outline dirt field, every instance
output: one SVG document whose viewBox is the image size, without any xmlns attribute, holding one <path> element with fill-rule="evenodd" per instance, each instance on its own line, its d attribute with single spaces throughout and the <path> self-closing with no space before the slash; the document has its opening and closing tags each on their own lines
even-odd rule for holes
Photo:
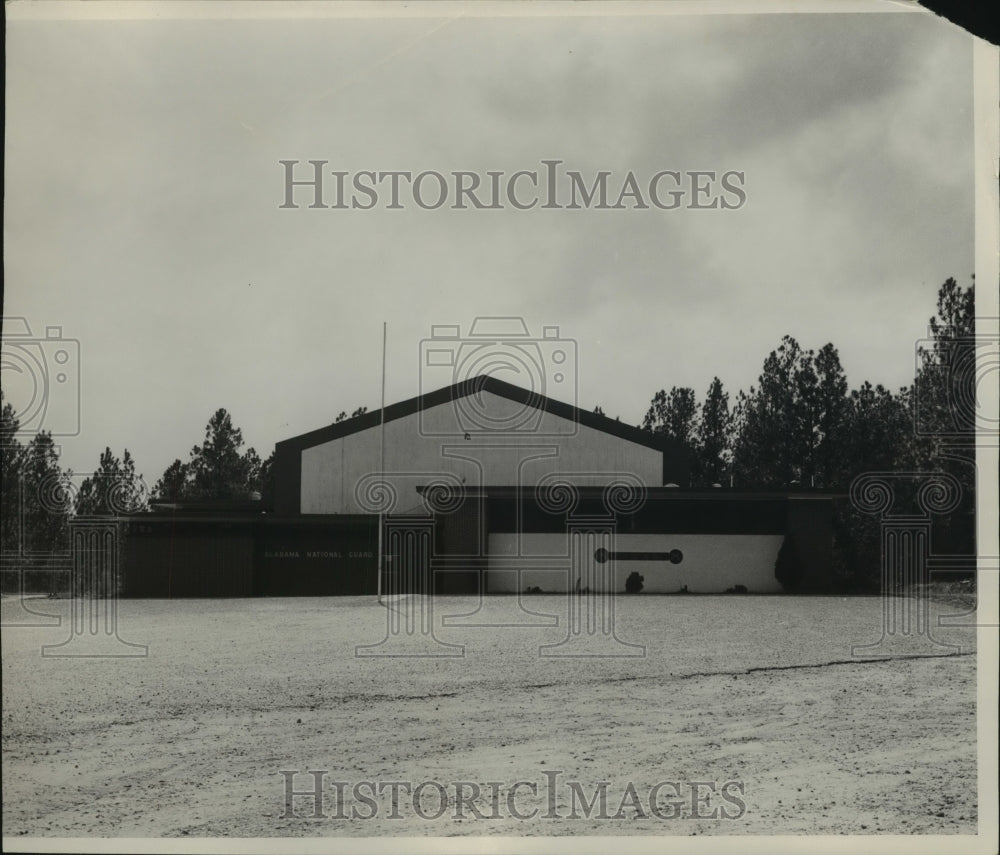
<svg viewBox="0 0 1000 855">
<path fill-rule="evenodd" d="M 437 639 L 464 647 L 464 656 L 428 658 L 355 657 L 355 645 L 377 643 L 387 635 L 386 609 L 361 598 L 121 602 L 117 625 L 121 639 L 149 646 L 146 658 L 74 659 L 41 657 L 40 647 L 68 639 L 69 627 L 5 627 L 3 634 L 3 835 L 56 836 L 574 835 L 976 833 L 975 635 L 968 629 L 933 630 L 959 651 L 931 643 L 920 632 L 862 653 L 879 661 L 852 661 L 851 646 L 879 641 L 883 619 L 880 598 L 617 597 L 614 630 L 622 641 L 647 646 L 644 658 L 541 658 L 538 646 L 559 643 L 567 635 L 566 597 L 526 597 L 526 608 L 558 617 L 558 626 L 441 626 L 441 617 L 475 610 L 475 600 L 443 598 L 434 602 Z M 420 818 L 438 813 L 441 790 L 425 785 L 416 808 L 403 789 L 395 811 L 388 791 L 366 803 L 363 782 L 439 782 L 445 789 L 440 819 Z M 286 775 L 298 791 L 313 788 L 308 770 L 325 770 L 323 818 L 313 819 L 313 797 L 294 796 L 295 817 L 286 814 Z M 492 598 L 473 622 L 532 622 L 514 598 Z M 589 799 L 606 782 L 607 812 L 582 810 L 570 781 Z M 477 783 L 480 818 L 456 796 L 455 782 Z M 67 600 L 29 600 L 36 610 L 66 615 Z M 18 599 L 1 603 L 6 624 L 26 619 Z M 429 643 L 419 633 L 403 645 L 411 651 Z M 656 792 L 651 813 L 648 794 L 657 782 L 674 782 Z M 334 783 L 346 782 L 342 803 Z"/>
</svg>

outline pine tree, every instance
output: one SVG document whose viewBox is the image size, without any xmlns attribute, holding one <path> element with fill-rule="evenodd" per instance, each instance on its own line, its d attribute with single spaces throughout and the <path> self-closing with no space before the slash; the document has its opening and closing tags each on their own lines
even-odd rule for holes
<svg viewBox="0 0 1000 855">
<path fill-rule="evenodd" d="M 720 379 L 716 376 L 708 388 L 696 429 L 696 478 L 707 486 L 722 482 L 731 462 L 732 434 L 732 416 L 729 409 L 729 396 L 724 390 Z"/>
<path fill-rule="evenodd" d="M 206 427 L 202 445 L 192 447 L 187 464 L 177 459 L 166 469 L 154 488 L 154 496 L 161 501 L 226 501 L 243 500 L 255 492 L 265 493 L 265 483 L 271 480 L 271 465 L 273 454 L 264 462 L 252 446 L 243 451 L 244 442 L 241 430 L 233 425 L 231 416 L 223 407 L 213 414 Z"/>
<path fill-rule="evenodd" d="M 697 410 L 694 390 L 687 387 L 678 387 L 674 386 L 668 394 L 664 389 L 655 394 L 643 421 L 643 429 L 655 434 L 683 443 L 689 447 L 693 447 L 695 420 Z"/>
<path fill-rule="evenodd" d="M 179 459 L 175 459 L 154 486 L 153 496 L 161 501 L 178 502 L 187 498 L 190 492 L 190 467 Z"/>
<path fill-rule="evenodd" d="M 18 439 L 20 424 L 12 405 L 3 402 L 0 420 L 0 488 L 0 496 L 2 519 L 0 523 L 0 543 L 4 552 L 11 554 L 19 553 L 20 521 L 20 510 L 19 499 L 21 491 L 21 476 L 25 453 L 25 449 Z M 0 404 L 3 400 L 3 394 L 0 390 Z"/>
<path fill-rule="evenodd" d="M 100 516 L 113 516 L 140 511 L 146 506 L 145 488 L 140 477 L 136 475 L 134 460 L 126 448 L 122 459 L 117 458 L 107 447 L 101 455 L 98 469 L 83 481 L 77 494 L 75 511 L 79 515 Z"/>
<path fill-rule="evenodd" d="M 59 461 L 59 452 L 49 432 L 39 432 L 29 444 L 25 452 L 21 469 L 21 515 L 24 525 L 24 538 L 26 552 L 48 553 L 67 549 L 69 516 L 72 510 L 72 493 L 70 475 L 61 469 Z"/>
</svg>

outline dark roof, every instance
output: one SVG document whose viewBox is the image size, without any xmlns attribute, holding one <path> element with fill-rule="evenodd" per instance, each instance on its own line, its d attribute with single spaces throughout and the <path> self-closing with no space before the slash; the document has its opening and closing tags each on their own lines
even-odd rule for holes
<svg viewBox="0 0 1000 855">
<path fill-rule="evenodd" d="M 232 524 L 239 524 L 272 527 L 291 526 L 300 528 L 307 527 L 349 527 L 376 524 L 378 517 L 373 514 L 278 515 L 269 513 L 237 511 L 226 514 L 213 514 L 178 512 L 174 513 L 139 513 L 128 515 L 124 520 L 134 524 L 151 524 L 159 529 L 181 524 L 197 524 L 208 529 L 211 525 Z"/>
<path fill-rule="evenodd" d="M 683 488 L 652 485 L 645 487 L 645 496 L 652 501 L 752 501 L 770 501 L 778 499 L 799 500 L 829 500 L 848 497 L 846 492 L 830 490 L 770 489 L 746 488 L 707 488 L 703 487 Z M 503 486 L 463 487 L 463 494 L 474 497 L 529 499 L 544 492 L 544 488 L 533 486 Z M 607 487 L 603 485 L 578 485 L 574 490 L 582 497 L 599 497 Z M 417 493 L 423 493 L 427 488 L 423 485 L 417 485 Z"/>
<path fill-rule="evenodd" d="M 154 499 L 149 502 L 150 513 L 191 513 L 202 514 L 241 512 L 259 512 L 265 509 L 261 499 L 207 500 L 190 500 L 171 501 Z"/>
<path fill-rule="evenodd" d="M 532 406 L 576 423 L 662 452 L 668 444 L 664 438 L 625 423 L 547 397 L 486 375 L 482 375 L 385 407 L 385 421 L 388 422 L 483 391 L 488 392 L 526 406 Z M 381 410 L 377 410 L 276 443 L 276 450 L 299 451 L 378 426 L 381 422 Z"/>
</svg>

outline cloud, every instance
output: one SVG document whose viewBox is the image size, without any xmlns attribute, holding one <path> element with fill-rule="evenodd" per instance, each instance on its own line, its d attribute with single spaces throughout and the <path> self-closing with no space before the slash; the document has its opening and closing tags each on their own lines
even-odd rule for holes
<svg viewBox="0 0 1000 855">
<path fill-rule="evenodd" d="M 152 478 L 197 440 L 210 412 L 227 405 L 258 450 L 377 399 L 381 324 L 390 321 L 389 400 L 417 393 L 419 341 L 435 323 L 468 323 L 479 314 L 524 314 L 533 328 L 555 323 L 579 342 L 581 401 L 635 422 L 656 388 L 692 384 L 700 394 L 717 373 L 732 391 L 753 381 L 767 352 L 789 331 L 809 348 L 835 342 L 853 381 L 904 382 L 940 280 L 972 272 L 971 38 L 925 15 L 877 14 L 528 19 L 12 23 L 8 31 L 7 163 L 7 312 L 62 325 L 82 342 L 87 434 L 66 446 L 74 466 L 82 471 L 105 445 L 129 446 Z M 327 158 L 331 169 L 531 170 L 551 156 L 588 176 L 609 169 L 618 185 L 630 169 L 645 177 L 660 169 L 744 170 L 749 201 L 740 211 L 282 211 L 282 159 Z"/>
</svg>

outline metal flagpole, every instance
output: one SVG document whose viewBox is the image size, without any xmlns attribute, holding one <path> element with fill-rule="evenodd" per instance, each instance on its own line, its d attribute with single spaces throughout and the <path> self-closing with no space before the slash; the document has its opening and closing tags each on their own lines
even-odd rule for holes
<svg viewBox="0 0 1000 855">
<path fill-rule="evenodd" d="M 380 461 L 379 468 L 380 478 L 384 479 L 385 467 L 384 429 L 385 417 L 385 387 L 386 363 L 387 323 L 383 322 L 383 342 L 382 365 L 380 426 Z M 384 557 L 383 530 L 383 513 L 380 509 L 379 517 L 377 573 L 377 595 L 378 603 L 382 604 L 382 578 Z"/>
</svg>

